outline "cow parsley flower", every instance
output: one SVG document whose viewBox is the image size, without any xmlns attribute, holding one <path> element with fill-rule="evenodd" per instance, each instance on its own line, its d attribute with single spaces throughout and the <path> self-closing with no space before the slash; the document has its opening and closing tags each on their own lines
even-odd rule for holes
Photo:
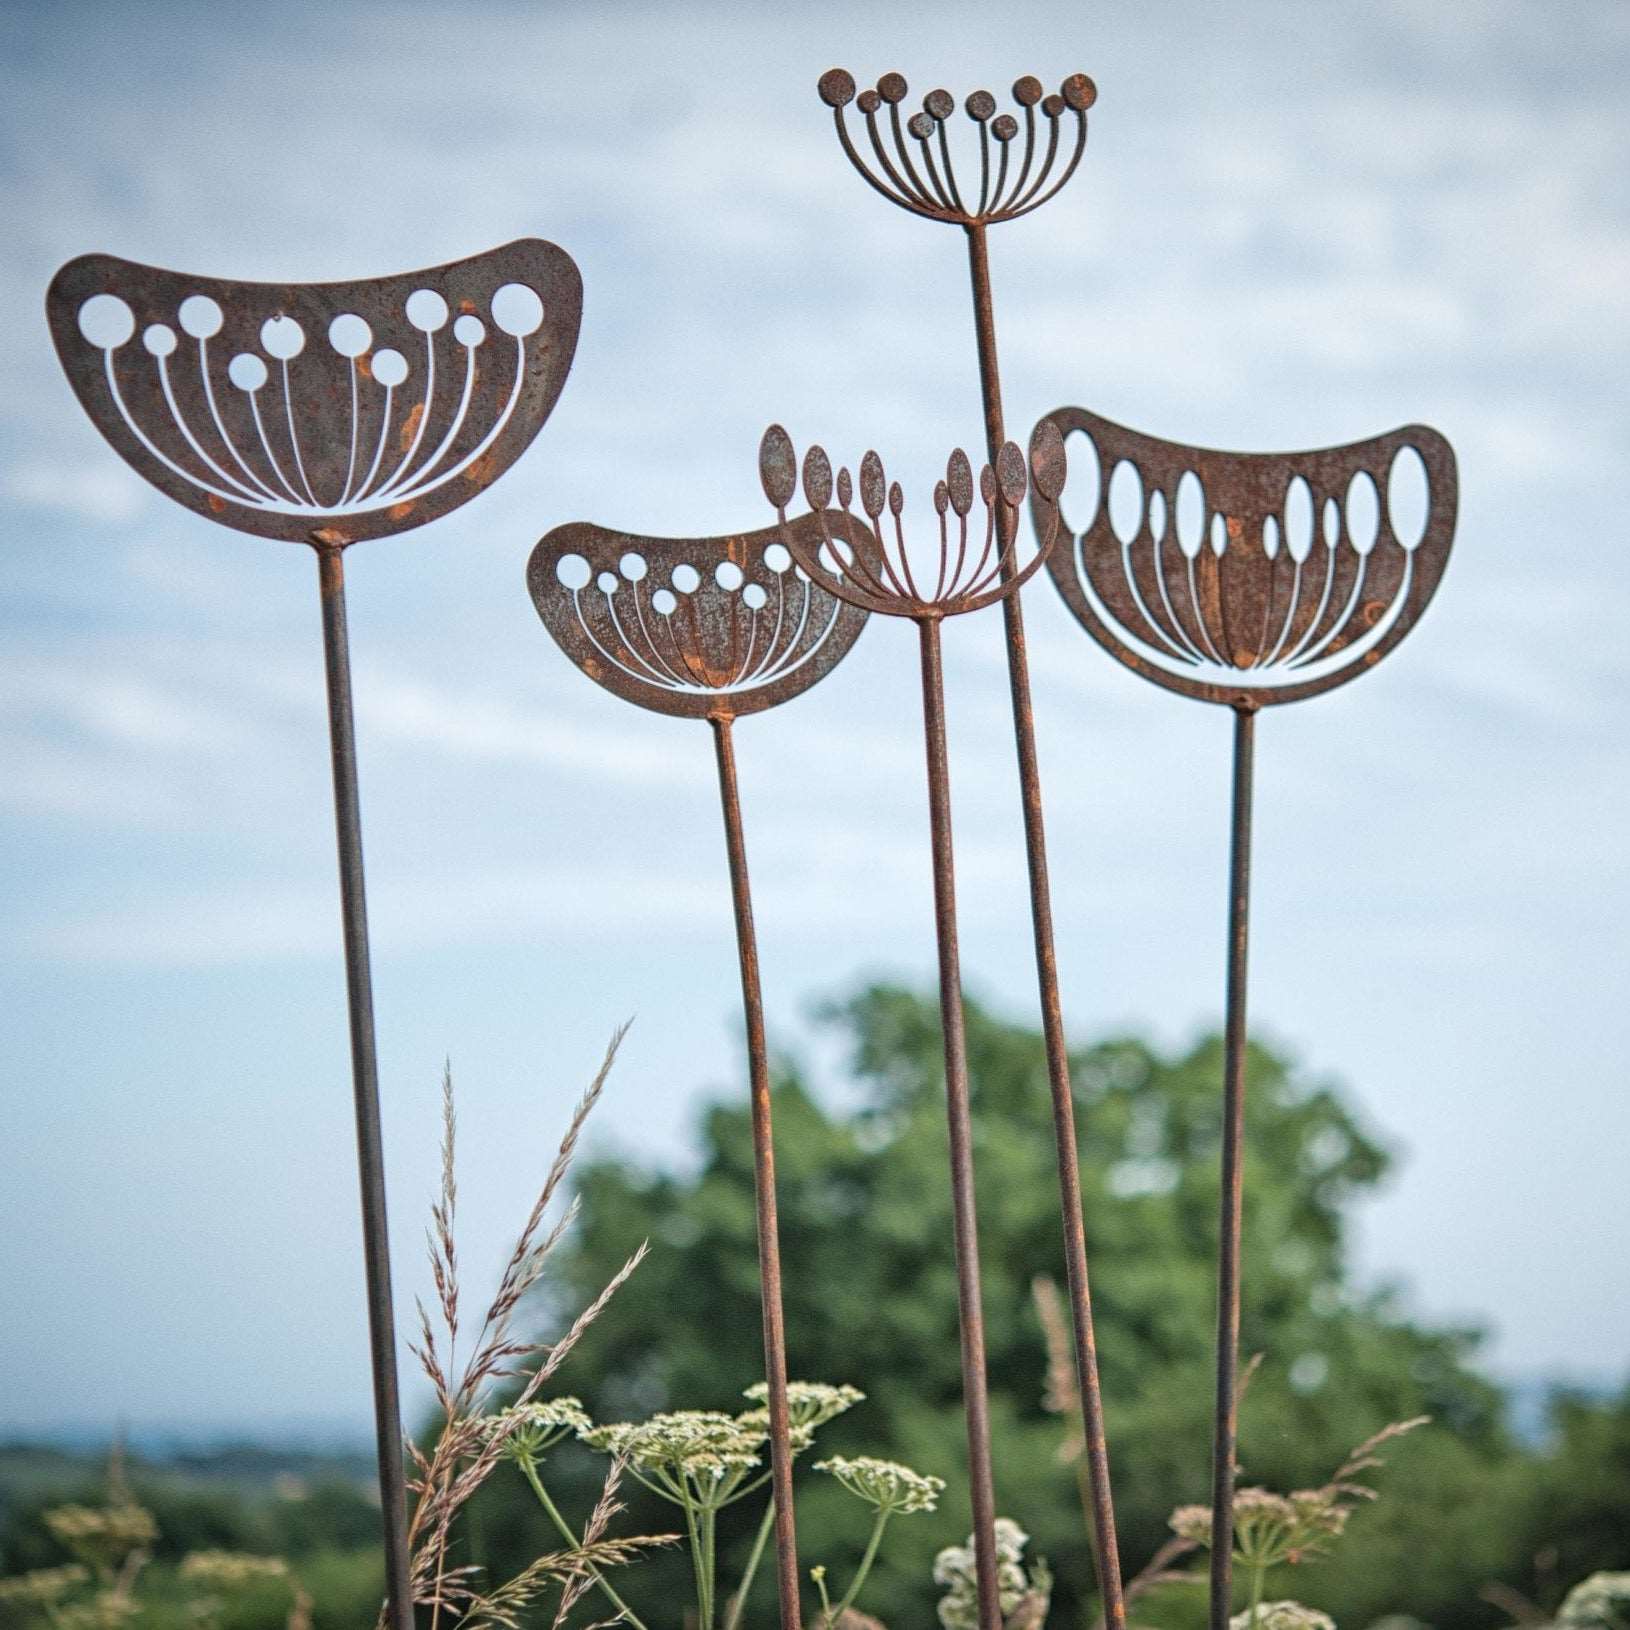
<svg viewBox="0 0 1630 1630">
<path fill-rule="evenodd" d="M 1230 1621 L 1230 1630 L 1337 1630 L 1335 1622 L 1329 1615 L 1292 1600 L 1265 1602 L 1234 1616 Z"/>
<path fill-rule="evenodd" d="M 833 1456 L 816 1464 L 814 1469 L 833 1475 L 846 1490 L 885 1514 L 905 1514 L 934 1510 L 939 1495 L 946 1486 L 943 1479 L 917 1472 L 899 1463 L 874 1458 Z"/>
</svg>

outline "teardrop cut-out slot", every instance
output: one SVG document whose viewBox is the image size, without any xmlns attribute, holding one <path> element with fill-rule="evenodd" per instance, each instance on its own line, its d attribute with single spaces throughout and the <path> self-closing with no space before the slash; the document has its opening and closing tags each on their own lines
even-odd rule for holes
<svg viewBox="0 0 1630 1630">
<path fill-rule="evenodd" d="M 1205 511 L 1205 496 L 1202 482 L 1194 470 L 1184 471 L 1176 489 L 1175 526 L 1179 546 L 1184 555 L 1192 559 L 1198 555 L 1204 539 Z"/>
<path fill-rule="evenodd" d="M 1067 479 L 1058 503 L 1063 525 L 1071 536 L 1080 536 L 1090 530 L 1098 518 L 1102 495 L 1102 476 L 1101 463 L 1095 442 L 1085 432 L 1076 432 L 1067 441 Z"/>
<path fill-rule="evenodd" d="M 1117 539 L 1124 545 L 1129 544 L 1136 538 L 1142 528 L 1144 515 L 1144 487 L 1139 470 L 1128 460 L 1122 459 L 1117 464 L 1111 476 L 1108 495 L 1108 508 L 1111 526 Z"/>
<path fill-rule="evenodd" d="M 1279 525 L 1276 517 L 1270 514 L 1264 518 L 1262 525 L 1262 548 L 1266 557 L 1271 560 L 1279 555 L 1281 541 Z"/>
<path fill-rule="evenodd" d="M 1395 455 L 1389 472 L 1387 490 L 1387 517 L 1393 534 L 1404 549 L 1413 551 L 1424 537 L 1430 507 L 1430 486 L 1424 462 L 1415 448 L 1405 446 Z"/>
<path fill-rule="evenodd" d="M 1342 521 L 1340 510 L 1335 498 L 1327 498 L 1323 509 L 1323 532 L 1326 545 L 1333 550 L 1338 546 L 1341 537 Z"/>
<path fill-rule="evenodd" d="M 1164 538 L 1167 524 L 1167 508 L 1164 494 L 1157 489 L 1149 493 L 1149 523 L 1152 536 L 1158 542 Z"/>
<path fill-rule="evenodd" d="M 1350 482 L 1346 498 L 1345 508 L 1349 537 L 1355 549 L 1363 556 L 1373 549 L 1378 537 L 1380 517 L 1379 496 L 1373 480 L 1367 472 L 1362 470 L 1355 473 Z"/>
<path fill-rule="evenodd" d="M 1212 551 L 1219 558 L 1225 553 L 1228 542 L 1227 522 L 1219 510 L 1212 517 L 1210 531 L 1210 543 Z"/>
<path fill-rule="evenodd" d="M 1284 540 L 1292 559 L 1298 562 L 1305 561 L 1311 552 L 1314 530 L 1314 506 L 1311 492 L 1305 479 L 1298 475 L 1288 485 L 1284 507 Z"/>
</svg>

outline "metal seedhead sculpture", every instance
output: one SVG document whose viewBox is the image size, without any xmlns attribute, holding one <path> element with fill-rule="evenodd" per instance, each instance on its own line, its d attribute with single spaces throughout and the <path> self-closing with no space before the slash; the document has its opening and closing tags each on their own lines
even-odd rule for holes
<svg viewBox="0 0 1630 1630">
<path fill-rule="evenodd" d="M 1030 486 L 1055 506 L 1066 476 L 1062 440 L 1050 424 L 1042 423 L 1032 437 L 1029 470 L 1017 445 L 1005 443 L 977 479 L 982 518 L 975 519 L 975 483 L 971 464 L 960 448 L 950 456 L 945 479 L 935 486 L 938 545 L 914 566 L 905 535 L 903 489 L 887 482 L 881 458 L 869 451 L 860 463 L 859 494 L 863 515 L 853 513 L 854 484 L 846 468 L 834 475 L 825 451 L 812 445 L 802 464 L 802 486 L 811 514 L 791 522 L 786 513 L 798 487 L 798 464 L 790 437 L 779 425 L 767 430 L 760 448 L 760 476 L 790 556 L 822 589 L 854 606 L 916 622 L 919 633 L 944 1064 L 945 1070 L 969 1476 L 982 1630 L 998 1630 L 1002 1623 L 977 1230 L 968 1071 L 960 973 L 941 638 L 943 620 L 1012 598 L 1042 564 L 1052 541 L 1043 535 L 1036 553 L 1022 566 L 1016 558 L 1017 513 Z M 839 508 L 828 509 L 835 491 Z"/>
<path fill-rule="evenodd" d="M 482 255 L 402 276 L 348 283 L 266 284 L 202 278 L 93 254 L 67 263 L 52 281 L 46 305 L 56 349 L 80 403 L 102 434 L 136 471 L 186 509 L 237 530 L 311 545 L 318 559 L 364 1236 L 374 1396 L 391 1630 L 412 1630 L 414 1594 L 407 1546 L 404 1479 L 342 553 L 352 542 L 408 531 L 482 493 L 531 443 L 559 396 L 575 349 L 581 311 L 581 279 L 566 252 L 542 240 L 522 240 Z"/>
<path fill-rule="evenodd" d="M 1073 74 L 1050 96 L 1034 76 L 1019 78 L 1011 92 L 1019 113 L 999 112 L 993 94 L 977 89 L 962 104 L 977 133 L 977 192 L 971 161 L 958 173 L 950 129 L 957 102 L 948 90 L 932 90 L 918 113 L 901 118 L 908 87 L 902 75 L 890 72 L 857 96 L 853 75 L 835 68 L 820 78 L 818 95 L 832 109 L 839 142 L 854 167 L 876 191 L 912 214 L 965 229 L 988 460 L 997 467 L 1006 438 L 986 227 L 1029 214 L 1056 196 L 1078 169 L 1087 138 L 1087 113 L 1096 101 L 1096 86 L 1085 74 Z M 1123 1630 L 1125 1618 L 1090 1296 L 1074 1105 L 1054 939 L 1042 798 L 1021 598 L 1014 593 L 1002 601 L 1040 1007 L 1054 1121 L 1062 1232 L 1095 1541 L 1094 1551 L 1106 1630 Z M 1016 515 L 1001 505 L 995 515 L 1000 556 L 1011 564 Z M 852 135 L 846 111 L 853 102 L 864 120 L 869 158 Z M 996 1624 L 990 1597 L 982 1607 L 985 1630 Z M 994 1548 L 994 1534 L 985 1535 L 985 1550 Z"/>
<path fill-rule="evenodd" d="M 1450 445 L 1434 430 L 1414 425 L 1348 446 L 1291 454 L 1235 454 L 1179 445 L 1139 434 L 1079 408 L 1063 408 L 1044 421 L 1088 439 L 1097 482 L 1083 529 L 1050 552 L 1049 569 L 1066 602 L 1093 638 L 1126 666 L 1162 687 L 1234 709 L 1216 1384 L 1212 1475 L 1211 1630 L 1226 1630 L 1231 1610 L 1232 1503 L 1236 1468 L 1249 898 L 1254 724 L 1259 709 L 1330 690 L 1374 666 L 1408 634 L 1432 597 L 1448 561 L 1457 509 L 1456 464 Z M 1055 538 L 1061 522 L 1057 496 L 1037 492 L 1031 509 L 1038 537 Z M 1120 517 L 1110 491 L 1117 483 L 1131 496 Z M 1422 510 L 1418 522 L 1404 515 L 1412 495 Z"/>
<path fill-rule="evenodd" d="M 783 1630 L 800 1630 L 799 1579 L 791 1473 L 792 1462 L 769 1074 L 760 974 L 732 732 L 734 719 L 786 702 L 818 682 L 849 652 L 867 622 L 867 610 L 835 595 L 795 561 L 789 545 L 796 542 L 801 554 L 820 549 L 828 519 L 811 515 L 790 526 L 719 537 L 669 539 L 618 532 L 583 522 L 559 527 L 539 541 L 528 566 L 528 584 L 541 620 L 568 657 L 589 676 L 621 698 L 660 713 L 707 720 L 713 729 L 737 940 L 750 1080 L 759 1256 L 780 1610 Z"/>
</svg>

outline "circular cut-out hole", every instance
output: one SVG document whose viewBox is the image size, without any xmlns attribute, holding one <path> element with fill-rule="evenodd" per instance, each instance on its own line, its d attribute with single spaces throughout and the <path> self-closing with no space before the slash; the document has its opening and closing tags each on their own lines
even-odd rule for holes
<svg viewBox="0 0 1630 1630">
<path fill-rule="evenodd" d="M 166 357 L 174 353 L 177 348 L 178 340 L 175 331 L 165 324 L 152 324 L 143 333 L 143 344 L 147 351 L 155 357 Z"/>
<path fill-rule="evenodd" d="M 1183 554 L 1191 559 L 1197 556 L 1204 538 L 1205 500 L 1203 485 L 1195 472 L 1189 469 L 1181 476 L 1175 493 L 1174 518 L 1178 543 Z"/>
<path fill-rule="evenodd" d="M 767 605 L 768 595 L 766 591 L 759 583 L 748 583 L 742 591 L 743 602 L 751 609 L 756 611 Z"/>
<path fill-rule="evenodd" d="M 78 324 L 82 335 L 93 345 L 105 350 L 118 348 L 128 341 L 135 329 L 135 318 L 130 306 L 119 297 L 109 294 L 99 294 L 90 297 L 79 307 Z"/>
<path fill-rule="evenodd" d="M 454 336 L 458 343 L 468 348 L 474 348 L 482 343 L 486 334 L 485 326 L 480 319 L 471 314 L 466 313 L 456 319 L 453 326 Z"/>
<path fill-rule="evenodd" d="M 557 561 L 555 571 L 557 579 L 563 586 L 575 592 L 587 586 L 592 574 L 589 564 L 585 557 L 575 553 L 562 556 Z"/>
<path fill-rule="evenodd" d="M 694 567 L 687 563 L 682 563 L 675 567 L 671 575 L 672 586 L 683 594 L 693 593 L 700 585 L 701 580 L 700 575 Z"/>
<path fill-rule="evenodd" d="M 1225 518 L 1219 510 L 1213 514 L 1210 529 L 1210 543 L 1213 553 L 1219 557 L 1225 552 L 1228 540 L 1227 526 Z"/>
<path fill-rule="evenodd" d="M 501 286 L 492 297 L 491 310 L 494 321 L 500 329 L 514 337 L 521 337 L 535 332 L 542 324 L 544 313 L 543 303 L 535 291 L 526 285 L 511 282 Z"/>
<path fill-rule="evenodd" d="M 1403 447 L 1395 456 L 1389 471 L 1387 493 L 1387 513 L 1391 529 L 1401 546 L 1408 551 L 1418 547 L 1424 535 L 1430 506 L 1430 486 L 1423 460 L 1414 447 Z"/>
<path fill-rule="evenodd" d="M 1144 512 L 1144 489 L 1139 471 L 1129 460 L 1121 459 L 1111 474 L 1108 492 L 1108 509 L 1111 525 L 1116 537 L 1124 544 L 1130 544 L 1142 528 Z"/>
<path fill-rule="evenodd" d="M 221 307 L 213 298 L 203 295 L 192 295 L 183 300 L 178 309 L 178 319 L 183 330 L 193 338 L 204 339 L 212 337 L 220 331 L 224 322 L 224 315 Z"/>
<path fill-rule="evenodd" d="M 609 571 L 602 571 L 597 577 L 597 585 L 603 593 L 609 596 L 620 588 L 620 581 L 614 573 Z"/>
<path fill-rule="evenodd" d="M 1347 492 L 1345 509 L 1349 536 L 1355 549 L 1361 554 L 1368 554 L 1377 541 L 1380 515 L 1378 494 L 1373 480 L 1366 471 L 1354 473 Z"/>
<path fill-rule="evenodd" d="M 1072 536 L 1079 536 L 1090 530 L 1098 516 L 1102 497 L 1102 469 L 1096 444 L 1086 432 L 1075 432 L 1066 442 L 1068 457 L 1066 482 L 1059 501 L 1063 525 Z"/>
<path fill-rule="evenodd" d="M 418 289 L 408 296 L 404 308 L 408 321 L 418 330 L 428 333 L 437 331 L 443 327 L 448 319 L 449 309 L 446 300 L 438 293 L 429 289 Z"/>
<path fill-rule="evenodd" d="M 779 574 L 784 573 L 793 562 L 790 553 L 782 543 L 777 542 L 769 545 L 764 551 L 763 560 L 766 567 L 772 572 Z"/>
<path fill-rule="evenodd" d="M 1284 505 L 1284 534 L 1287 550 L 1296 562 L 1306 561 L 1311 551 L 1314 528 L 1314 506 L 1311 491 L 1305 479 L 1298 475 L 1289 482 Z"/>
<path fill-rule="evenodd" d="M 1264 518 L 1262 528 L 1262 545 L 1264 553 L 1270 560 L 1276 558 L 1279 552 L 1281 543 L 1279 524 L 1277 518 L 1270 514 Z"/>
<path fill-rule="evenodd" d="M 267 320 L 261 328 L 261 344 L 270 356 L 282 361 L 288 361 L 300 353 L 305 343 L 304 330 L 296 320 L 285 315 L 279 314 Z"/>
<path fill-rule="evenodd" d="M 623 554 L 619 562 L 619 569 L 624 577 L 631 583 L 637 583 L 647 575 L 648 567 L 645 557 L 633 551 Z"/>
<path fill-rule="evenodd" d="M 1323 512 L 1323 534 L 1327 548 L 1334 549 L 1339 542 L 1341 530 L 1341 515 L 1338 505 L 1332 497 L 1325 501 Z"/>
<path fill-rule="evenodd" d="M 671 615 L 677 607 L 677 601 L 673 593 L 668 588 L 659 588 L 652 594 L 651 603 L 658 613 L 665 616 Z"/>
<path fill-rule="evenodd" d="M 1164 494 L 1157 489 L 1149 494 L 1149 522 L 1152 535 L 1157 542 L 1164 538 L 1167 520 L 1167 510 Z"/>
<path fill-rule="evenodd" d="M 408 376 L 409 365 L 404 355 L 393 349 L 387 348 L 374 353 L 369 366 L 375 380 L 388 388 L 394 388 L 402 384 Z"/>
<path fill-rule="evenodd" d="M 360 356 L 368 350 L 372 342 L 372 333 L 367 321 L 353 313 L 342 313 L 334 318 L 329 325 L 328 334 L 329 341 L 334 350 L 341 355 L 353 359 Z"/>
<path fill-rule="evenodd" d="M 252 393 L 263 387 L 268 377 L 268 371 L 263 359 L 251 353 L 240 353 L 231 359 L 227 372 L 232 383 L 245 392 Z"/>
<path fill-rule="evenodd" d="M 720 561 L 715 570 L 714 575 L 716 583 L 727 592 L 732 592 L 740 588 L 743 582 L 743 574 L 739 566 L 729 560 Z"/>
</svg>

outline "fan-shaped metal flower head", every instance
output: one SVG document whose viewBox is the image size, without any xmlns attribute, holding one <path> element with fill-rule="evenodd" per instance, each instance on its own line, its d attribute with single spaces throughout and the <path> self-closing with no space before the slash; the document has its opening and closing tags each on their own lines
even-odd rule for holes
<svg viewBox="0 0 1630 1630">
<path fill-rule="evenodd" d="M 1080 72 L 1065 79 L 1057 92 L 1048 95 L 1039 79 L 1025 75 L 1011 87 L 1018 114 L 997 111 L 997 99 L 987 90 L 974 91 L 962 104 L 978 132 L 978 191 L 973 190 L 971 168 L 961 180 L 957 177 L 948 126 L 956 110 L 956 99 L 945 89 L 934 89 L 924 97 L 921 110 L 903 119 L 901 109 L 909 91 L 905 78 L 895 71 L 883 75 L 874 87 L 857 92 L 854 76 L 837 67 L 820 77 L 818 93 L 833 112 L 838 137 L 851 164 L 879 193 L 914 214 L 965 227 L 1014 219 L 1042 206 L 1066 184 L 1080 162 L 1087 138 L 1087 112 L 1098 95 L 1093 80 Z M 852 102 L 863 118 L 871 160 L 860 151 L 847 123 L 846 110 Z"/>
<path fill-rule="evenodd" d="M 830 593 L 795 563 L 780 528 L 718 537 L 676 539 L 641 536 L 576 522 L 557 528 L 541 539 L 530 559 L 527 582 L 540 617 L 558 644 L 579 668 L 612 692 L 657 712 L 697 718 L 727 718 L 764 710 L 806 690 L 832 669 L 854 644 L 867 620 L 866 611 Z M 788 528 L 813 551 L 820 547 L 820 517 L 808 516 Z"/>
<path fill-rule="evenodd" d="M 1098 473 L 1083 531 L 1052 551 L 1048 568 L 1068 605 L 1093 637 L 1123 663 L 1156 684 L 1200 699 L 1247 708 L 1301 699 L 1336 686 L 1373 666 L 1404 638 L 1433 596 L 1447 564 L 1456 519 L 1457 481 L 1454 453 L 1444 437 L 1424 426 L 1409 426 L 1348 446 L 1286 454 L 1232 454 L 1164 442 L 1072 406 L 1048 415 L 1063 433 L 1081 432 L 1093 451 L 1077 453 L 1075 468 Z M 1031 508 L 1038 535 L 1053 536 L 1060 522 L 1057 500 L 1037 491 Z"/>
<path fill-rule="evenodd" d="M 988 464 L 979 471 L 977 490 L 984 512 L 982 523 L 972 520 L 977 486 L 967 454 L 956 448 L 933 492 L 939 538 L 931 576 L 925 570 L 920 584 L 905 537 L 902 487 L 888 481 L 880 455 L 868 450 L 859 465 L 859 495 L 864 518 L 854 514 L 855 484 L 846 467 L 834 474 L 825 449 L 812 444 L 802 462 L 802 487 L 812 513 L 795 525 L 785 514 L 798 486 L 798 460 L 789 434 L 778 424 L 767 429 L 760 446 L 760 475 L 766 495 L 779 514 L 781 535 L 797 564 L 832 595 L 868 610 L 919 620 L 935 620 L 974 611 L 1016 592 L 1041 567 L 1052 541 L 1044 536 L 1031 560 L 1017 566 L 1017 512 L 1031 487 L 1054 509 L 1066 475 L 1063 443 L 1057 428 L 1044 419 L 1032 434 L 1029 466 L 1017 445 L 1009 441 L 999 450 L 994 471 Z M 1007 509 L 1006 546 L 999 544 L 998 505 Z M 884 510 L 891 516 L 892 540 L 885 535 Z M 835 492 L 838 508 L 829 509 Z"/>
<path fill-rule="evenodd" d="M 554 244 L 532 238 L 428 270 L 358 282 L 281 285 L 202 278 L 95 254 L 74 260 L 57 272 L 46 301 L 56 349 L 79 401 L 106 438 L 136 471 L 188 509 L 239 530 L 294 541 L 348 542 L 404 531 L 445 514 L 486 488 L 529 445 L 559 397 L 575 348 L 581 317 L 582 281 L 570 257 Z"/>
</svg>

